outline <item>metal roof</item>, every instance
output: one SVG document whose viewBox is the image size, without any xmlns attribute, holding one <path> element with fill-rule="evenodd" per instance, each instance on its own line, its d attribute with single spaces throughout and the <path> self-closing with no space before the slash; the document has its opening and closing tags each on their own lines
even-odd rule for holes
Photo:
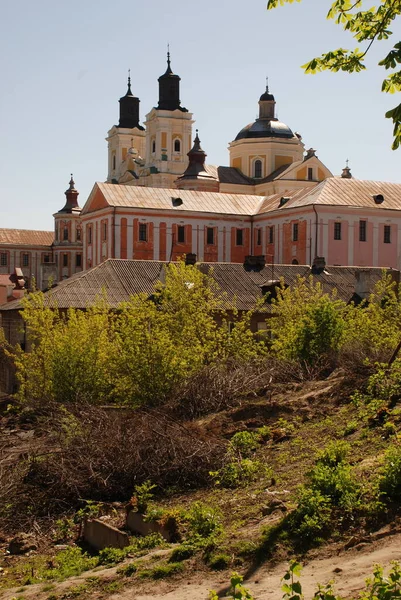
<svg viewBox="0 0 401 600">
<path fill-rule="evenodd" d="M 23 229 L 0 229 L 0 245 L 16 245 L 39 246 L 50 246 L 54 240 L 54 232 L 50 231 L 25 230 Z"/>
<path fill-rule="evenodd" d="M 159 210 L 201 212 L 238 215 L 249 215 L 257 213 L 262 200 L 261 196 L 211 192 L 201 192 L 189 190 L 184 190 L 160 188 L 150 188 L 139 186 L 118 185 L 98 182 L 94 185 L 100 190 L 104 198 L 109 205 L 115 207 L 126 207 Z M 179 197 L 184 201 L 179 206 L 175 208 L 173 200 Z M 86 214 L 88 210 L 86 204 L 81 214 Z"/>
<path fill-rule="evenodd" d="M 61 309 L 74 308 L 84 309 L 93 304 L 105 293 L 109 303 L 113 307 L 139 293 L 152 294 L 157 282 L 164 280 L 165 267 L 168 263 L 160 261 L 117 259 L 108 259 L 104 263 L 78 274 L 60 283 L 51 290 L 45 293 L 46 305 Z M 294 265 L 267 265 L 261 270 L 248 270 L 240 263 L 197 263 L 197 267 L 204 273 L 209 273 L 229 299 L 235 300 L 238 310 L 248 310 L 253 308 L 256 301 L 262 298 L 262 286 L 266 286 L 273 280 L 283 278 L 286 284 L 294 286 L 298 276 L 307 277 L 312 274 L 310 266 Z M 324 291 L 329 292 L 337 288 L 338 297 L 348 302 L 355 292 L 358 273 L 363 272 L 365 289 L 372 289 L 373 285 L 381 278 L 383 270 L 379 268 L 335 267 L 328 266 L 321 272 L 313 275 L 314 280 L 322 283 Z M 14 300 L 0 307 L 0 311 L 21 310 L 21 300 Z M 391 270 L 397 280 L 399 276 L 399 271 Z"/>
</svg>

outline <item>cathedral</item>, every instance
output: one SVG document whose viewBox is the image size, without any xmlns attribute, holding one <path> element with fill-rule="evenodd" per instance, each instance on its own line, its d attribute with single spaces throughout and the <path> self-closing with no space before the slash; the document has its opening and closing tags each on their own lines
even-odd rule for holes
<svg viewBox="0 0 401 600">
<path fill-rule="evenodd" d="M 276 100 L 267 85 L 258 101 L 258 118 L 240 129 L 229 144 L 229 166 L 209 165 L 197 131 L 193 131 L 193 114 L 181 104 L 180 76 L 173 73 L 169 52 L 166 71 L 158 78 L 159 94 L 157 103 L 146 115 L 142 125 L 140 118 L 140 99 L 133 94 L 129 76 L 126 94 L 119 99 L 119 121 L 107 131 L 108 165 L 106 181 L 95 184 L 85 204 L 80 207 L 74 181 L 71 175 L 64 205 L 54 214 L 55 232 L 0 229 L 0 276 L 23 274 L 28 286 L 47 287 L 50 281 L 60 281 L 111 258 L 170 261 L 189 254 L 202 262 L 242 263 L 250 256 L 271 264 L 311 264 L 316 257 L 323 257 L 331 265 L 379 266 L 399 268 L 401 256 L 401 185 L 353 179 L 348 164 L 338 178 L 319 160 L 313 147 L 306 151 L 301 136 L 276 118 Z M 11 299 L 15 289 L 11 282 L 0 300 Z"/>
</svg>

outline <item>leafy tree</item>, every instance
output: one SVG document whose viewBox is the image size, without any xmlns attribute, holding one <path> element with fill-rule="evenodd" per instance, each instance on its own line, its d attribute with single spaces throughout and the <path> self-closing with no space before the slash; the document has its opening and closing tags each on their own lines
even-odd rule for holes
<svg viewBox="0 0 401 600">
<path fill-rule="evenodd" d="M 272 301 L 274 316 L 271 320 L 271 329 L 273 338 L 272 349 L 280 358 L 303 361 L 307 364 L 312 364 L 318 360 L 329 356 L 339 348 L 342 340 L 344 325 L 343 317 L 345 309 L 345 303 L 336 297 L 335 290 L 331 295 L 324 293 L 320 282 L 315 283 L 312 278 L 306 279 L 299 277 L 295 286 L 285 288 L 283 284 L 278 290 L 277 298 Z"/>
<path fill-rule="evenodd" d="M 373 7 L 365 0 L 334 0 L 328 12 L 327 18 L 332 19 L 346 31 L 350 32 L 359 44 L 365 45 L 361 50 L 358 46 L 352 50 L 348 50 L 341 48 L 327 52 L 318 57 L 314 58 L 303 66 L 306 73 L 315 73 L 323 70 L 352 72 L 358 72 L 366 68 L 364 63 L 366 55 L 375 41 L 386 40 L 392 35 L 391 24 L 401 15 L 401 0 L 380 0 L 377 7 Z M 382 91 L 388 93 L 401 92 L 401 86 L 401 41 L 397 41 L 391 50 L 378 64 L 388 70 L 394 70 L 383 80 Z M 397 149 L 401 143 L 401 103 L 387 112 L 386 117 L 392 119 L 394 126 L 393 134 L 394 138 L 392 148 Z M 268 10 L 287 3 L 293 3 L 295 0 L 268 0 L 267 5 Z"/>
<path fill-rule="evenodd" d="M 134 406 L 142 404 L 155 405 L 167 400 L 178 383 L 200 370 L 205 365 L 225 362 L 231 358 L 248 360 L 265 351 L 265 345 L 255 339 L 248 327 L 252 312 L 239 315 L 234 306 L 220 291 L 212 278 L 181 262 L 167 266 L 164 282 L 151 297 L 139 294 L 113 311 L 105 298 L 100 298 L 98 302 L 84 311 L 72 309 L 61 315 L 50 297 L 36 291 L 25 299 L 22 315 L 26 325 L 30 352 L 25 353 L 19 346 L 15 351 L 14 359 L 19 383 L 19 398 L 40 404 L 53 401 L 64 403 L 79 402 L 99 403 L 112 402 Z M 230 329 L 227 322 L 233 319 L 234 327 Z"/>
</svg>

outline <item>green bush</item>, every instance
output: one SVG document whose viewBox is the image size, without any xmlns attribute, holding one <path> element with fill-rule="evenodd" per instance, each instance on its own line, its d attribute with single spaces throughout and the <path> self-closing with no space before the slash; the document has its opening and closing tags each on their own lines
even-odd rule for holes
<svg viewBox="0 0 401 600">
<path fill-rule="evenodd" d="M 104 565 L 111 565 L 116 564 L 122 561 L 126 557 L 127 553 L 126 548 L 121 549 L 117 548 L 110 547 L 100 550 L 99 555 L 99 564 Z"/>
<path fill-rule="evenodd" d="M 185 517 L 188 523 L 190 536 L 199 536 L 202 538 L 208 538 L 220 535 L 223 529 L 221 521 L 221 513 L 214 507 L 206 505 L 201 502 L 194 502 L 187 512 Z"/>
<path fill-rule="evenodd" d="M 249 458 L 258 447 L 258 435 L 252 432 L 247 431 L 238 432 L 233 435 L 230 441 L 230 445 L 233 452 L 239 454 L 244 458 Z"/>
<path fill-rule="evenodd" d="M 156 580 L 166 578 L 178 573 L 182 572 L 184 569 L 184 565 L 179 562 L 174 563 L 162 564 L 156 566 L 152 569 L 145 569 L 138 572 L 138 577 L 142 579 L 152 578 Z"/>
<path fill-rule="evenodd" d="M 384 463 L 381 476 L 379 482 L 379 489 L 384 498 L 390 501 L 400 502 L 401 498 L 401 446 L 394 444 L 385 452 Z"/>
<path fill-rule="evenodd" d="M 332 510 L 329 498 L 321 494 L 319 491 L 304 487 L 299 489 L 297 508 L 291 513 L 287 519 L 286 526 L 290 533 L 300 541 L 305 546 L 318 542 L 329 532 L 331 519 Z"/>
<path fill-rule="evenodd" d="M 169 562 L 180 562 L 188 559 L 192 557 L 195 552 L 195 548 L 190 544 L 185 544 L 185 543 L 181 545 L 174 549 L 169 559 Z"/>
<path fill-rule="evenodd" d="M 211 568 L 215 570 L 223 570 L 229 567 L 229 566 L 231 562 L 231 556 L 225 553 L 219 553 L 213 555 L 209 558 L 208 563 L 210 567 Z"/>
</svg>

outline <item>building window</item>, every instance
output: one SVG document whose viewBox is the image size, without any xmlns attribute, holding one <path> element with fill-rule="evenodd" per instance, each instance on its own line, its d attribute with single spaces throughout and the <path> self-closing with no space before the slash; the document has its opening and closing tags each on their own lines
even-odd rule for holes
<svg viewBox="0 0 401 600">
<path fill-rule="evenodd" d="M 292 229 L 292 241 L 297 242 L 298 240 L 298 223 L 294 223 Z"/>
<path fill-rule="evenodd" d="M 177 229 L 177 233 L 178 243 L 185 243 L 185 226 L 181 225 L 178 225 Z"/>
<path fill-rule="evenodd" d="M 89 226 L 88 229 L 88 244 L 92 244 L 92 226 Z"/>
<path fill-rule="evenodd" d="M 261 178 L 262 176 L 262 161 L 260 160 L 255 160 L 254 165 L 254 178 Z"/>
<path fill-rule="evenodd" d="M 313 168 L 309 167 L 308 168 L 308 180 L 311 181 L 313 180 Z"/>
<path fill-rule="evenodd" d="M 81 241 L 81 228 L 78 227 L 76 231 L 76 239 L 77 241 Z"/>
<path fill-rule="evenodd" d="M 335 222 L 334 225 L 334 240 L 341 240 L 341 227 L 342 223 L 340 222 Z"/>
<path fill-rule="evenodd" d="M 7 266 L 8 264 L 8 257 L 7 253 L 1 253 L 0 256 L 0 266 Z"/>
<path fill-rule="evenodd" d="M 107 241 L 107 223 L 103 223 L 103 241 Z"/>
<path fill-rule="evenodd" d="M 63 233 L 63 239 L 64 241 L 68 241 L 69 237 L 69 233 L 67 225 L 65 228 L 64 226 Z"/>
<path fill-rule="evenodd" d="M 295 257 L 292 261 L 292 265 L 298 265 L 299 263 L 297 259 Z"/>
<path fill-rule="evenodd" d="M 263 245 L 262 244 L 262 231 L 261 229 L 257 229 L 257 239 L 256 244 L 259 246 Z"/>
<path fill-rule="evenodd" d="M 269 244 L 273 244 L 274 242 L 274 226 L 270 226 L 269 229 Z"/>
<path fill-rule="evenodd" d="M 58 238 L 58 224 L 55 224 L 55 239 L 57 242 Z"/>
<path fill-rule="evenodd" d="M 384 243 L 391 243 L 391 226 L 389 225 L 384 225 Z"/>
<path fill-rule="evenodd" d="M 365 220 L 361 220 L 360 222 L 359 220 L 359 241 L 362 242 L 366 242 L 367 238 L 367 223 Z"/>
<path fill-rule="evenodd" d="M 76 267 L 81 267 L 82 265 L 82 256 L 81 254 L 77 254 L 76 257 Z"/>
<path fill-rule="evenodd" d="M 140 223 L 139 226 L 139 241 L 146 242 L 147 240 L 147 224 L 145 223 Z"/>
<path fill-rule="evenodd" d="M 214 228 L 210 227 L 208 227 L 207 230 L 207 245 L 214 245 Z"/>
<path fill-rule="evenodd" d="M 113 170 L 117 169 L 116 168 L 116 157 L 117 156 L 113 155 L 112 166 Z"/>
<path fill-rule="evenodd" d="M 181 151 L 181 143 L 179 139 L 175 139 L 174 142 L 174 152 L 176 153 L 180 153 Z"/>
<path fill-rule="evenodd" d="M 24 267 L 28 267 L 30 263 L 30 255 L 27 253 L 23 253 L 22 256 L 22 266 Z"/>
<path fill-rule="evenodd" d="M 236 245 L 239 246 L 243 246 L 243 229 L 236 229 Z"/>
<path fill-rule="evenodd" d="M 63 267 L 68 267 L 68 254 L 63 254 Z"/>
<path fill-rule="evenodd" d="M 156 143 L 154 139 L 152 142 L 152 153 L 154 154 L 156 151 Z"/>
<path fill-rule="evenodd" d="M 50 256 L 49 254 L 45 254 L 43 258 L 43 262 L 45 263 L 49 263 L 50 261 Z"/>
</svg>

